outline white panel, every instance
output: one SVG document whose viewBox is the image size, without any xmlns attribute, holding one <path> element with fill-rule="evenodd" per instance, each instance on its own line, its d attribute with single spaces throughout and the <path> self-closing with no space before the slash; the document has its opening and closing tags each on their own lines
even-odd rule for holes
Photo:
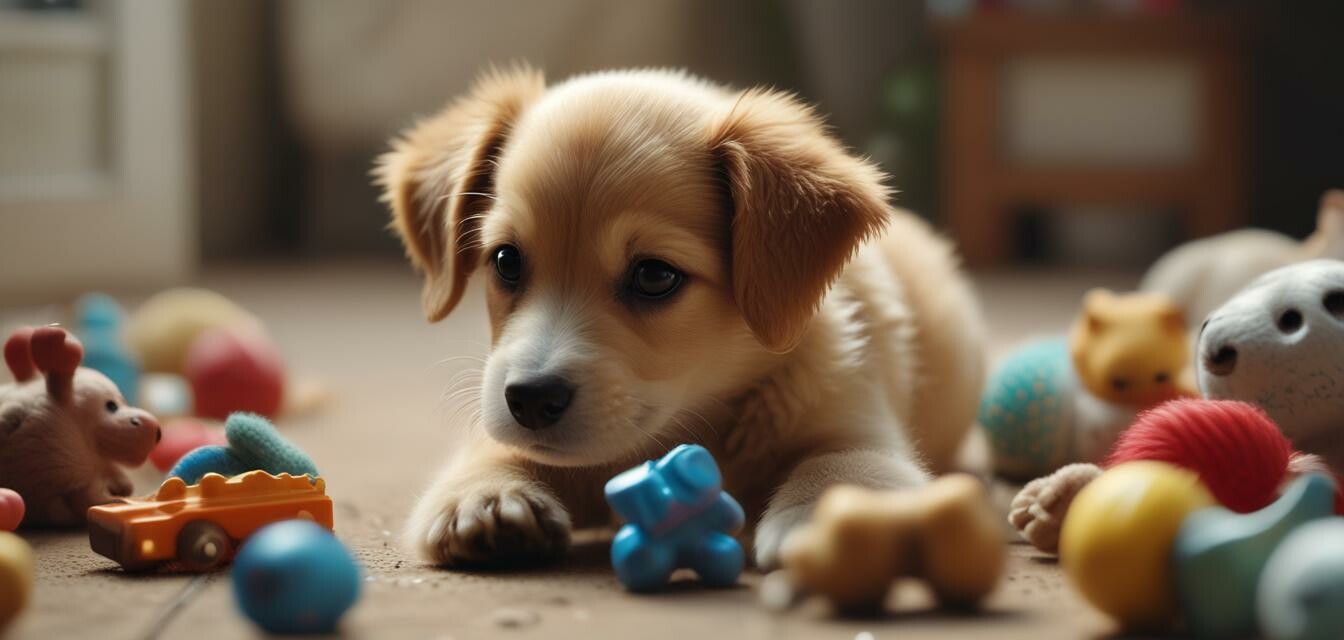
<svg viewBox="0 0 1344 640">
<path fill-rule="evenodd" d="M 0 11 L 0 53 L 9 65 L 10 56 L 42 56 L 62 50 L 66 55 L 45 57 L 44 68 L 64 81 L 83 80 L 84 88 L 42 89 L 64 93 L 73 104 L 53 106 L 50 118 L 73 123 L 76 133 L 53 130 L 30 113 L 26 117 L 42 131 L 5 132 L 6 140 L 19 140 L 17 153 L 32 155 L 24 170 L 35 171 L 40 161 L 47 169 L 32 177 L 0 174 L 0 299 L 53 299 L 88 289 L 148 287 L 180 282 L 189 276 L 195 263 L 192 167 L 190 163 L 190 114 L 188 110 L 185 4 L 172 0 L 87 0 L 88 12 L 65 22 L 47 23 L 9 11 Z M 105 60 L 94 74 L 61 72 L 68 59 L 85 60 L 92 54 Z M 77 166 L 91 155 L 102 159 L 99 172 L 79 171 Z M 24 31 L 10 21 L 23 25 L 52 24 L 54 28 Z M 0 110 L 0 127 L 6 127 L 10 113 Z M 7 167 L 20 170 L 7 149 Z M 90 131 L 86 109 L 95 110 Z M 24 37 L 5 39 L 22 31 Z"/>
<path fill-rule="evenodd" d="M 97 53 L 70 55 L 56 52 L 34 51 L 0 56 L 0 164 L 0 178 L 33 177 L 54 174 L 84 174 L 101 170 L 103 163 L 103 114 L 107 107 L 103 94 L 103 60 Z"/>
<path fill-rule="evenodd" d="M 1198 74 L 1195 64 L 1183 60 L 1069 59 L 1024 57 L 1004 64 L 1003 154 L 1012 161 L 1029 164 L 1086 163 L 1096 165 L 1175 165 L 1189 160 L 1197 145 Z"/>
</svg>

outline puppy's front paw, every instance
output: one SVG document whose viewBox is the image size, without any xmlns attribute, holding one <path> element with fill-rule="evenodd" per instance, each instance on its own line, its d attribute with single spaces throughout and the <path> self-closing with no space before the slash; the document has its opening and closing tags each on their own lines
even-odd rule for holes
<svg viewBox="0 0 1344 640">
<path fill-rule="evenodd" d="M 780 559 L 780 550 L 789 533 L 809 519 L 812 509 L 812 504 L 794 506 L 766 513 L 757 528 L 754 541 L 755 563 L 762 570 L 771 570 L 778 566 Z"/>
<path fill-rule="evenodd" d="M 449 566 L 495 566 L 530 563 L 557 556 L 567 548 L 570 540 L 570 518 L 563 506 L 545 489 L 526 483 L 504 483 L 492 487 L 476 485 L 461 491 L 450 491 L 424 497 L 417 507 L 408 527 L 410 541 L 423 557 L 438 564 Z"/>
</svg>

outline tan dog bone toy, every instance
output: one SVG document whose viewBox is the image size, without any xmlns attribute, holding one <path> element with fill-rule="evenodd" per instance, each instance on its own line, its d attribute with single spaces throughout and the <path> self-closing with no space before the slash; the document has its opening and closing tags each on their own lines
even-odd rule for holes
<svg viewBox="0 0 1344 640">
<path fill-rule="evenodd" d="M 924 487 L 900 491 L 876 491 L 853 486 L 837 486 L 824 493 L 810 522 L 788 536 L 781 551 L 783 568 L 794 588 L 823 595 L 842 611 L 880 610 L 895 579 L 902 577 L 923 578 L 943 605 L 974 606 L 994 589 L 1003 571 L 1007 552 L 998 519 L 986 496 L 982 482 L 969 475 L 955 474 L 942 477 Z"/>
</svg>

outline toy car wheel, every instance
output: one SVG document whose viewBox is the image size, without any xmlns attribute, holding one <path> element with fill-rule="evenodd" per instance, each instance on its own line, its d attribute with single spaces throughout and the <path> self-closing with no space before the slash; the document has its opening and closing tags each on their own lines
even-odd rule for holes
<svg viewBox="0 0 1344 640">
<path fill-rule="evenodd" d="M 177 543 L 177 558 L 184 567 L 193 571 L 207 571 L 222 565 L 229 557 L 232 547 L 232 542 L 222 528 L 212 522 L 204 521 L 194 521 L 183 527 L 178 536 Z"/>
</svg>

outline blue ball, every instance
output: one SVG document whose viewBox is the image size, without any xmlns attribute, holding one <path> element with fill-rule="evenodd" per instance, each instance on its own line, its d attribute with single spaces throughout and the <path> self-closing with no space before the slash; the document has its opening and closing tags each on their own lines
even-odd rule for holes
<svg viewBox="0 0 1344 640">
<path fill-rule="evenodd" d="M 994 456 L 996 472 L 1005 477 L 1024 481 L 1044 475 L 1073 460 L 1073 406 L 1078 387 L 1067 343 L 1064 339 L 1050 339 L 1029 344 L 1010 354 L 988 381 L 979 409 L 978 420 L 987 432 Z"/>
<path fill-rule="evenodd" d="M 307 520 L 290 520 L 265 526 L 249 538 L 236 556 L 232 571 L 233 591 L 239 608 L 259 626 L 270 633 L 329 633 L 334 631 L 341 617 L 357 600 L 361 583 L 360 569 L 347 549 L 332 533 L 321 526 Z"/>
</svg>

